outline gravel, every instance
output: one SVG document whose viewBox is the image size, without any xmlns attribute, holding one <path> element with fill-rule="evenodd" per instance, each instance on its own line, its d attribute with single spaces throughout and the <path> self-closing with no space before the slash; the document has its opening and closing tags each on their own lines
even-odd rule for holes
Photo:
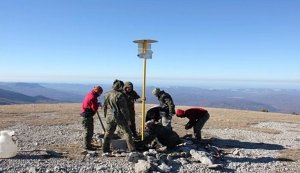
<svg viewBox="0 0 300 173">
<path fill-rule="evenodd" d="M 182 173 L 195 172 L 207 172 L 209 173 L 222 172 L 282 172 L 289 173 L 300 172 L 299 168 L 300 163 L 297 159 L 293 161 L 278 159 L 280 152 L 289 149 L 300 149 L 299 134 L 300 125 L 289 123 L 264 122 L 252 126 L 258 128 L 265 128 L 279 130 L 278 134 L 258 132 L 234 129 L 203 129 L 204 134 L 210 134 L 218 138 L 211 139 L 210 145 L 223 151 L 223 156 L 219 158 L 214 159 L 215 163 L 223 165 L 221 169 L 216 170 L 208 168 L 206 165 L 189 158 L 174 158 L 173 161 L 168 162 L 168 166 L 171 168 L 171 172 L 178 172 Z M 134 163 L 129 162 L 127 157 L 103 157 L 100 153 L 97 155 L 88 155 L 82 162 L 82 159 L 72 159 L 64 157 L 50 157 L 43 151 L 25 152 L 24 150 L 42 149 L 46 146 L 57 145 L 81 145 L 82 132 L 82 128 L 80 124 L 49 126 L 28 126 L 20 124 L 5 129 L 15 131 L 18 139 L 18 147 L 21 150 L 16 157 L 8 159 L 0 159 L 0 172 L 25 173 L 55 173 L 100 172 L 127 173 L 134 172 Z M 101 131 L 100 126 L 96 123 L 96 132 Z"/>
</svg>

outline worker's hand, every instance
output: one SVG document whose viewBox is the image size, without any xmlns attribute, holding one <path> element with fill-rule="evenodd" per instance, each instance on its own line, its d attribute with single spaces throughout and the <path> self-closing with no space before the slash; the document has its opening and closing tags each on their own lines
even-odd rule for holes
<svg viewBox="0 0 300 173">
<path fill-rule="evenodd" d="M 142 103 L 142 99 L 140 98 L 135 101 L 138 103 Z"/>
<path fill-rule="evenodd" d="M 185 128 L 186 130 L 192 128 L 194 126 L 192 124 L 188 123 L 185 125 Z"/>
</svg>

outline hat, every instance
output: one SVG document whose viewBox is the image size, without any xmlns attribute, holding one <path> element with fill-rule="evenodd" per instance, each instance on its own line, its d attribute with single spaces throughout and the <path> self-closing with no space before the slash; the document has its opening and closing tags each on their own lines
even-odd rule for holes
<svg viewBox="0 0 300 173">
<path fill-rule="evenodd" d="M 159 94 L 160 90 L 159 88 L 155 88 L 154 90 L 153 88 L 152 94 L 156 96 Z"/>
<path fill-rule="evenodd" d="M 176 116 L 179 117 L 184 117 L 185 113 L 185 111 L 181 109 L 177 109 L 176 112 Z"/>
<path fill-rule="evenodd" d="M 128 81 L 126 83 L 125 81 L 124 88 L 125 88 L 129 87 L 133 89 L 133 85 L 132 82 Z"/>
<path fill-rule="evenodd" d="M 113 89 L 119 91 L 117 90 L 122 90 L 123 86 L 124 86 L 124 82 L 120 80 L 116 79 L 113 83 L 112 89 L 113 87 Z"/>
</svg>

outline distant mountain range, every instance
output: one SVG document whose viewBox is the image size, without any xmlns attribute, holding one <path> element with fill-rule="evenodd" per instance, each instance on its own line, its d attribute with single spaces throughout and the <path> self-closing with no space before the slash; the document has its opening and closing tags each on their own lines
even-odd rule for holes
<svg viewBox="0 0 300 173">
<path fill-rule="evenodd" d="M 6 90 L 0 89 L 0 105 L 11 104 L 16 104 L 33 103 L 53 103 L 58 102 L 53 99 L 42 96 L 29 96 L 15 92 Z"/>
<path fill-rule="evenodd" d="M 176 105 L 181 105 L 203 107 L 225 108 L 247 110 L 276 112 L 289 113 L 300 113 L 300 90 L 286 89 L 274 90 L 276 89 L 206 89 L 194 87 L 174 87 L 160 88 L 171 94 Z M 81 103 L 86 93 L 92 89 L 93 85 L 75 84 L 66 84 L 44 83 L 12 83 L 0 82 L 0 104 L 40 103 L 55 103 L 64 102 Z M 157 98 L 152 95 L 151 92 L 154 88 L 154 86 L 150 86 L 146 88 L 146 103 L 158 104 Z M 104 90 L 104 94 L 98 99 L 103 102 L 103 95 L 111 89 L 111 85 L 105 84 L 101 84 Z M 141 87 L 135 87 L 134 89 L 141 95 Z"/>
<path fill-rule="evenodd" d="M 43 96 L 47 98 L 55 100 L 58 102 L 78 102 L 82 99 L 82 95 L 55 89 L 54 88 L 46 87 L 41 84 L 35 83 L 0 83 L 0 88 L 6 90 L 11 91 L 33 97 L 40 96 L 38 95 Z"/>
</svg>

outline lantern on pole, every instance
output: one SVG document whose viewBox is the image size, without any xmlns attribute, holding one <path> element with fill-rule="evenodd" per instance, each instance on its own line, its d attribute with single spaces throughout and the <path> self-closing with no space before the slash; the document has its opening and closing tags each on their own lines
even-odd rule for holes
<svg viewBox="0 0 300 173">
<path fill-rule="evenodd" d="M 145 102 L 146 84 L 146 63 L 147 59 L 152 59 L 152 56 L 153 52 L 151 49 L 151 43 L 153 43 L 157 42 L 156 40 L 152 40 L 146 39 L 148 40 L 134 40 L 133 42 L 138 44 L 138 54 L 137 56 L 142 59 L 144 59 L 143 68 L 143 78 L 142 95 L 142 132 L 142 140 L 144 140 L 145 119 Z"/>
</svg>

